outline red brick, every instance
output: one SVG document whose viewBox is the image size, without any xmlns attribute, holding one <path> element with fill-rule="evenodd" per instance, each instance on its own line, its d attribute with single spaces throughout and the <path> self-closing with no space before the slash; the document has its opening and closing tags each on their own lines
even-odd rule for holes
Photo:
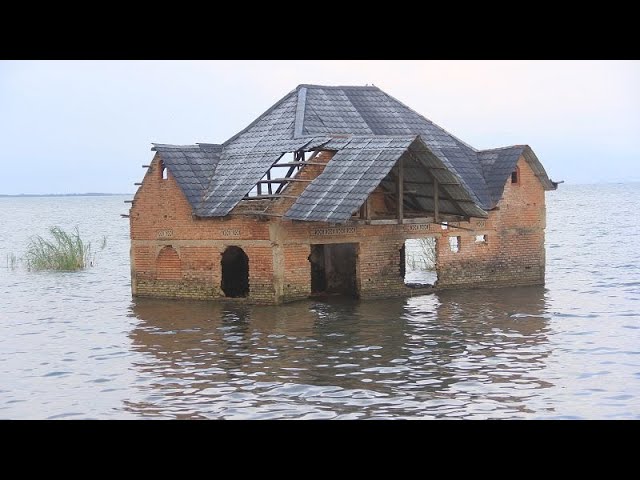
<svg viewBox="0 0 640 480">
<path fill-rule="evenodd" d="M 315 237 L 311 234 L 315 229 L 333 227 L 323 222 L 293 222 L 274 216 L 260 218 L 242 215 L 243 211 L 256 211 L 256 202 L 269 213 L 281 216 L 292 204 L 294 199 L 243 201 L 225 218 L 195 218 L 191 206 L 170 173 L 166 180 L 162 180 L 157 154 L 136 194 L 130 211 L 132 283 L 133 295 L 209 299 L 224 297 L 221 287 L 221 256 L 228 246 L 234 245 L 243 249 L 249 259 L 250 294 L 244 301 L 259 303 L 277 303 L 305 298 L 310 294 L 311 269 L 308 259 L 311 244 L 358 243 L 357 280 L 360 297 L 367 298 L 411 294 L 400 274 L 400 250 L 407 238 L 416 238 L 416 232 L 407 232 L 403 225 L 355 225 L 355 234 Z M 444 230 L 433 223 L 423 236 L 436 237 L 438 288 L 450 288 L 503 285 L 543 284 L 545 268 L 544 238 L 545 218 L 545 193 L 541 184 L 524 159 L 519 159 L 520 182 L 512 185 L 510 176 L 505 186 L 503 197 L 487 219 L 475 219 Z M 394 212 L 379 187 L 370 195 L 369 204 L 373 217 Z M 322 166 L 309 165 L 300 170 L 299 178 L 312 179 L 322 171 Z M 287 186 L 287 195 L 298 195 L 307 184 L 300 182 Z M 460 236 L 460 250 L 456 253 L 450 252 L 448 236 Z M 328 162 L 333 154 L 324 151 L 315 158 L 314 162 Z M 475 244 L 475 235 L 487 234 L 487 244 Z"/>
</svg>

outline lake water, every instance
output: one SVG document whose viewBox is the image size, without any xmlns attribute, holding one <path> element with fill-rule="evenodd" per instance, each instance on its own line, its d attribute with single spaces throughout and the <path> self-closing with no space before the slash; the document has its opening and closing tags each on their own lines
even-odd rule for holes
<svg viewBox="0 0 640 480">
<path fill-rule="evenodd" d="M 565 185 L 547 195 L 547 284 L 543 287 L 488 289 L 444 292 L 404 299 L 366 302 L 338 300 L 327 303 L 308 301 L 277 307 L 256 307 L 222 303 L 132 299 L 130 292 L 128 220 L 119 217 L 129 209 L 121 197 L 0 198 L 0 360 L 0 418 L 340 418 L 533 418 L 550 419 L 592 418 L 619 419 L 640 418 L 640 183 L 591 186 Z M 104 234 L 109 239 L 105 251 L 98 251 L 95 267 L 79 273 L 33 273 L 5 268 L 7 254 L 22 255 L 29 235 L 42 234 L 54 223 L 67 228 L 76 226 L 97 245 Z"/>
</svg>

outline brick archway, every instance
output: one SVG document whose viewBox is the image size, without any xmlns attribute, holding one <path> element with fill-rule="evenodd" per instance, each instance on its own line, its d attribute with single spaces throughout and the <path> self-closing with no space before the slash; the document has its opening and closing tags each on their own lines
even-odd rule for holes
<svg viewBox="0 0 640 480">
<path fill-rule="evenodd" d="M 171 246 L 165 246 L 160 252 L 156 260 L 156 280 L 181 280 L 181 260 L 176 250 Z"/>
</svg>

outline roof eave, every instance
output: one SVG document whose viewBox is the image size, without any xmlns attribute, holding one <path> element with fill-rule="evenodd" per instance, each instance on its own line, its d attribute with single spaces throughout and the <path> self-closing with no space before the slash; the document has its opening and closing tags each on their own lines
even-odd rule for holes
<svg viewBox="0 0 640 480">
<path fill-rule="evenodd" d="M 541 162 L 539 160 L 529 145 L 525 145 L 522 154 L 521 154 L 529 164 L 541 183 L 545 191 L 552 191 L 557 189 L 558 183 L 552 181 L 549 177 Z"/>
</svg>

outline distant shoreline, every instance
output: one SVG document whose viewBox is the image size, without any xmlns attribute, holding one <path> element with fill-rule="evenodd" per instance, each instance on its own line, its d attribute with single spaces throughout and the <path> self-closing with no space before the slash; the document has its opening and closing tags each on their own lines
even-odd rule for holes
<svg viewBox="0 0 640 480">
<path fill-rule="evenodd" d="M 65 194 L 0 194 L 0 198 L 9 198 L 32 197 L 68 197 L 107 196 L 112 196 L 133 195 L 129 193 L 67 193 Z"/>
</svg>

